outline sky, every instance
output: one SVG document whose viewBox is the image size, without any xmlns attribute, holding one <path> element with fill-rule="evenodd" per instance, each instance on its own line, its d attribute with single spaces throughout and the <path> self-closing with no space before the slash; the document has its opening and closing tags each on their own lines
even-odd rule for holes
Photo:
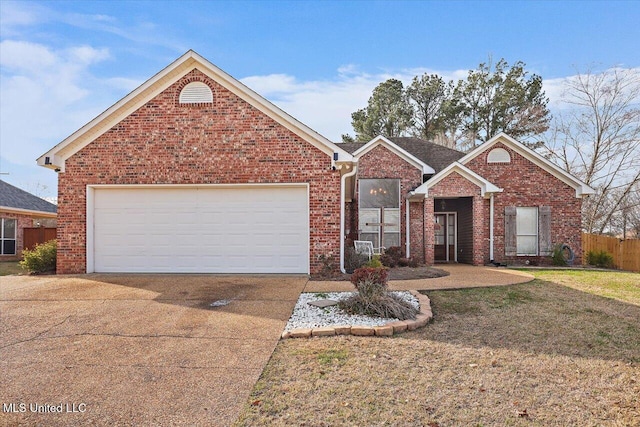
<svg viewBox="0 0 640 427">
<path fill-rule="evenodd" d="M 509 63 L 524 61 L 527 71 L 542 76 L 552 113 L 561 96 L 563 82 L 579 71 L 640 67 L 640 1 L 159 1 L 0 1 L 0 179 L 45 198 L 57 197 L 57 174 L 51 170 L 36 165 L 36 159 L 187 51 L 192 49 L 322 135 L 338 143 L 343 133 L 352 133 L 351 113 L 365 106 L 374 87 L 392 76 L 408 84 L 414 76 L 432 72 L 456 81 L 483 62 L 504 58 Z"/>
</svg>

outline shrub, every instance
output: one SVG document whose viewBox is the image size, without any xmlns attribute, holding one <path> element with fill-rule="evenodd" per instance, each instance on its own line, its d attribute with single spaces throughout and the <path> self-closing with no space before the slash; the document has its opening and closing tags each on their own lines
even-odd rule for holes
<svg viewBox="0 0 640 427">
<path fill-rule="evenodd" d="M 357 288 L 359 282 L 370 281 L 374 282 L 379 283 L 386 287 L 387 283 L 388 274 L 386 269 L 382 268 L 363 267 L 356 270 L 354 272 L 351 276 L 351 281 Z"/>
<path fill-rule="evenodd" d="M 24 269 L 32 273 L 38 273 L 55 272 L 56 266 L 57 243 L 55 239 L 42 244 L 38 244 L 33 250 L 23 250 L 23 260 L 18 264 Z"/>
<path fill-rule="evenodd" d="M 599 251 L 589 251 L 587 254 L 587 261 L 589 265 L 593 265 L 597 267 L 604 268 L 613 268 L 613 255 L 604 250 Z"/>
<path fill-rule="evenodd" d="M 384 254 L 381 256 L 380 260 L 385 267 L 393 268 L 399 265 L 399 260 L 404 257 L 404 253 L 401 247 L 397 246 L 393 246 L 386 249 Z"/>
<path fill-rule="evenodd" d="M 336 261 L 333 255 L 327 255 L 321 254 L 318 258 L 322 265 L 320 272 L 320 277 L 332 277 L 336 275 L 339 269 Z"/>
<path fill-rule="evenodd" d="M 397 318 L 401 320 L 414 319 L 417 313 L 416 309 L 405 301 L 398 297 L 388 292 L 387 281 L 387 271 L 383 268 L 360 268 L 350 277 L 358 292 L 351 297 L 339 303 L 340 308 L 351 314 L 358 314 L 386 318 Z"/>
<path fill-rule="evenodd" d="M 354 247 L 348 246 L 345 251 L 345 270 L 352 273 L 357 269 L 365 265 L 368 261 L 368 256 L 357 252 Z"/>
<path fill-rule="evenodd" d="M 373 256 L 371 260 L 370 260 L 364 264 L 364 267 L 373 268 L 379 268 L 383 267 L 383 265 L 380 260 L 380 256 L 376 255 Z"/>
<path fill-rule="evenodd" d="M 562 244 L 556 244 L 554 247 L 552 255 L 552 265 L 557 266 L 567 266 L 567 261 L 565 257 L 565 255 Z"/>
<path fill-rule="evenodd" d="M 418 266 L 418 262 L 416 258 L 410 257 L 412 258 L 400 258 L 398 264 L 400 266 L 407 266 L 413 268 L 419 267 Z"/>
</svg>

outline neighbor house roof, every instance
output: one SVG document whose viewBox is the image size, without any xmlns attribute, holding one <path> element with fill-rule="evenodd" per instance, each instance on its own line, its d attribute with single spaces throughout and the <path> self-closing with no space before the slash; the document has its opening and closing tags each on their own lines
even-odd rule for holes
<svg viewBox="0 0 640 427">
<path fill-rule="evenodd" d="M 437 173 L 464 156 L 465 154 L 461 152 L 436 143 L 413 137 L 391 137 L 386 139 L 405 152 L 416 158 L 421 162 L 429 166 Z M 371 143 L 371 141 L 366 143 L 341 143 L 337 145 L 351 153 L 355 154 L 362 148 Z"/>
<path fill-rule="evenodd" d="M 337 152 L 337 161 L 349 163 L 353 160 L 352 156 L 341 148 L 285 112 L 192 50 L 189 50 L 182 56 L 81 128 L 41 156 L 37 159 L 38 165 L 64 171 L 65 161 L 156 96 L 194 69 L 198 70 L 240 98 L 333 158 Z"/>
<path fill-rule="evenodd" d="M 29 213 L 39 213 L 56 214 L 57 210 L 57 206 L 30 193 L 5 182 L 0 179 L 0 209 L 5 210 L 14 211 L 18 213 L 22 212 Z"/>
</svg>

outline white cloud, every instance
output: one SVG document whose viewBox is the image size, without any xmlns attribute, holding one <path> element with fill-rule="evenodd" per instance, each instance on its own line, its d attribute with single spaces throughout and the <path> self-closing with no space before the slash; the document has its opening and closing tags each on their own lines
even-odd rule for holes
<svg viewBox="0 0 640 427">
<path fill-rule="evenodd" d="M 35 158 L 80 126 L 103 108 L 87 98 L 94 92 L 96 80 L 89 71 L 90 66 L 109 57 L 109 51 L 105 49 L 97 49 L 87 46 L 78 46 L 61 50 L 54 50 L 39 44 L 21 41 L 5 40 L 0 43 L 0 64 L 2 68 L 0 111 L 0 138 L 3 142 L 2 147 L 2 157 L 12 163 L 20 165 L 32 165 Z"/>
<path fill-rule="evenodd" d="M 332 79 L 322 80 L 299 81 L 293 76 L 282 74 L 274 74 L 262 76 L 252 76 L 241 79 L 243 83 L 319 133 L 336 142 L 341 141 L 341 135 L 347 133 L 353 134 L 351 123 L 351 113 L 366 106 L 374 88 L 383 81 L 392 78 L 400 79 L 407 86 L 414 77 L 426 73 L 439 75 L 446 79 L 458 79 L 467 75 L 467 70 L 440 71 L 424 68 L 367 73 L 360 70 L 357 65 L 348 64 L 337 68 L 337 73 Z"/>
</svg>

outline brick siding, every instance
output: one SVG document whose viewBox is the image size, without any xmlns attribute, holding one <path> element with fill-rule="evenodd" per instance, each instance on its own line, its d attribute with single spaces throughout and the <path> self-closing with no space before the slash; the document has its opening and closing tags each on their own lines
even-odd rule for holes
<svg viewBox="0 0 640 427">
<path fill-rule="evenodd" d="M 197 70 L 193 70 L 67 160 L 64 173 L 59 173 L 58 250 L 58 272 L 64 274 L 86 272 L 86 186 L 90 184 L 219 184 L 252 183 L 309 183 L 310 221 L 310 265 L 312 274 L 318 272 L 322 266 L 319 260 L 320 255 L 339 256 L 340 210 L 340 172 L 330 170 L 331 158 Z M 213 104 L 178 104 L 180 89 L 193 80 L 206 83 L 213 91 Z"/>
<path fill-rule="evenodd" d="M 575 189 L 564 183 L 557 178 L 501 143 L 497 143 L 493 146 L 506 149 L 511 157 L 511 163 L 487 163 L 486 158 L 490 150 L 484 151 L 465 165 L 505 191 L 494 195 L 494 256 L 497 261 L 520 264 L 527 260 L 546 265 L 550 262 L 550 257 L 506 257 L 504 249 L 504 210 L 505 206 L 528 207 L 551 206 L 551 234 L 553 243 L 564 243 L 569 245 L 576 255 L 575 264 L 581 263 L 581 210 L 582 200 L 575 197 Z M 489 219 L 489 204 L 484 207 L 484 215 Z M 485 228 L 488 234 L 488 220 Z"/>
</svg>

